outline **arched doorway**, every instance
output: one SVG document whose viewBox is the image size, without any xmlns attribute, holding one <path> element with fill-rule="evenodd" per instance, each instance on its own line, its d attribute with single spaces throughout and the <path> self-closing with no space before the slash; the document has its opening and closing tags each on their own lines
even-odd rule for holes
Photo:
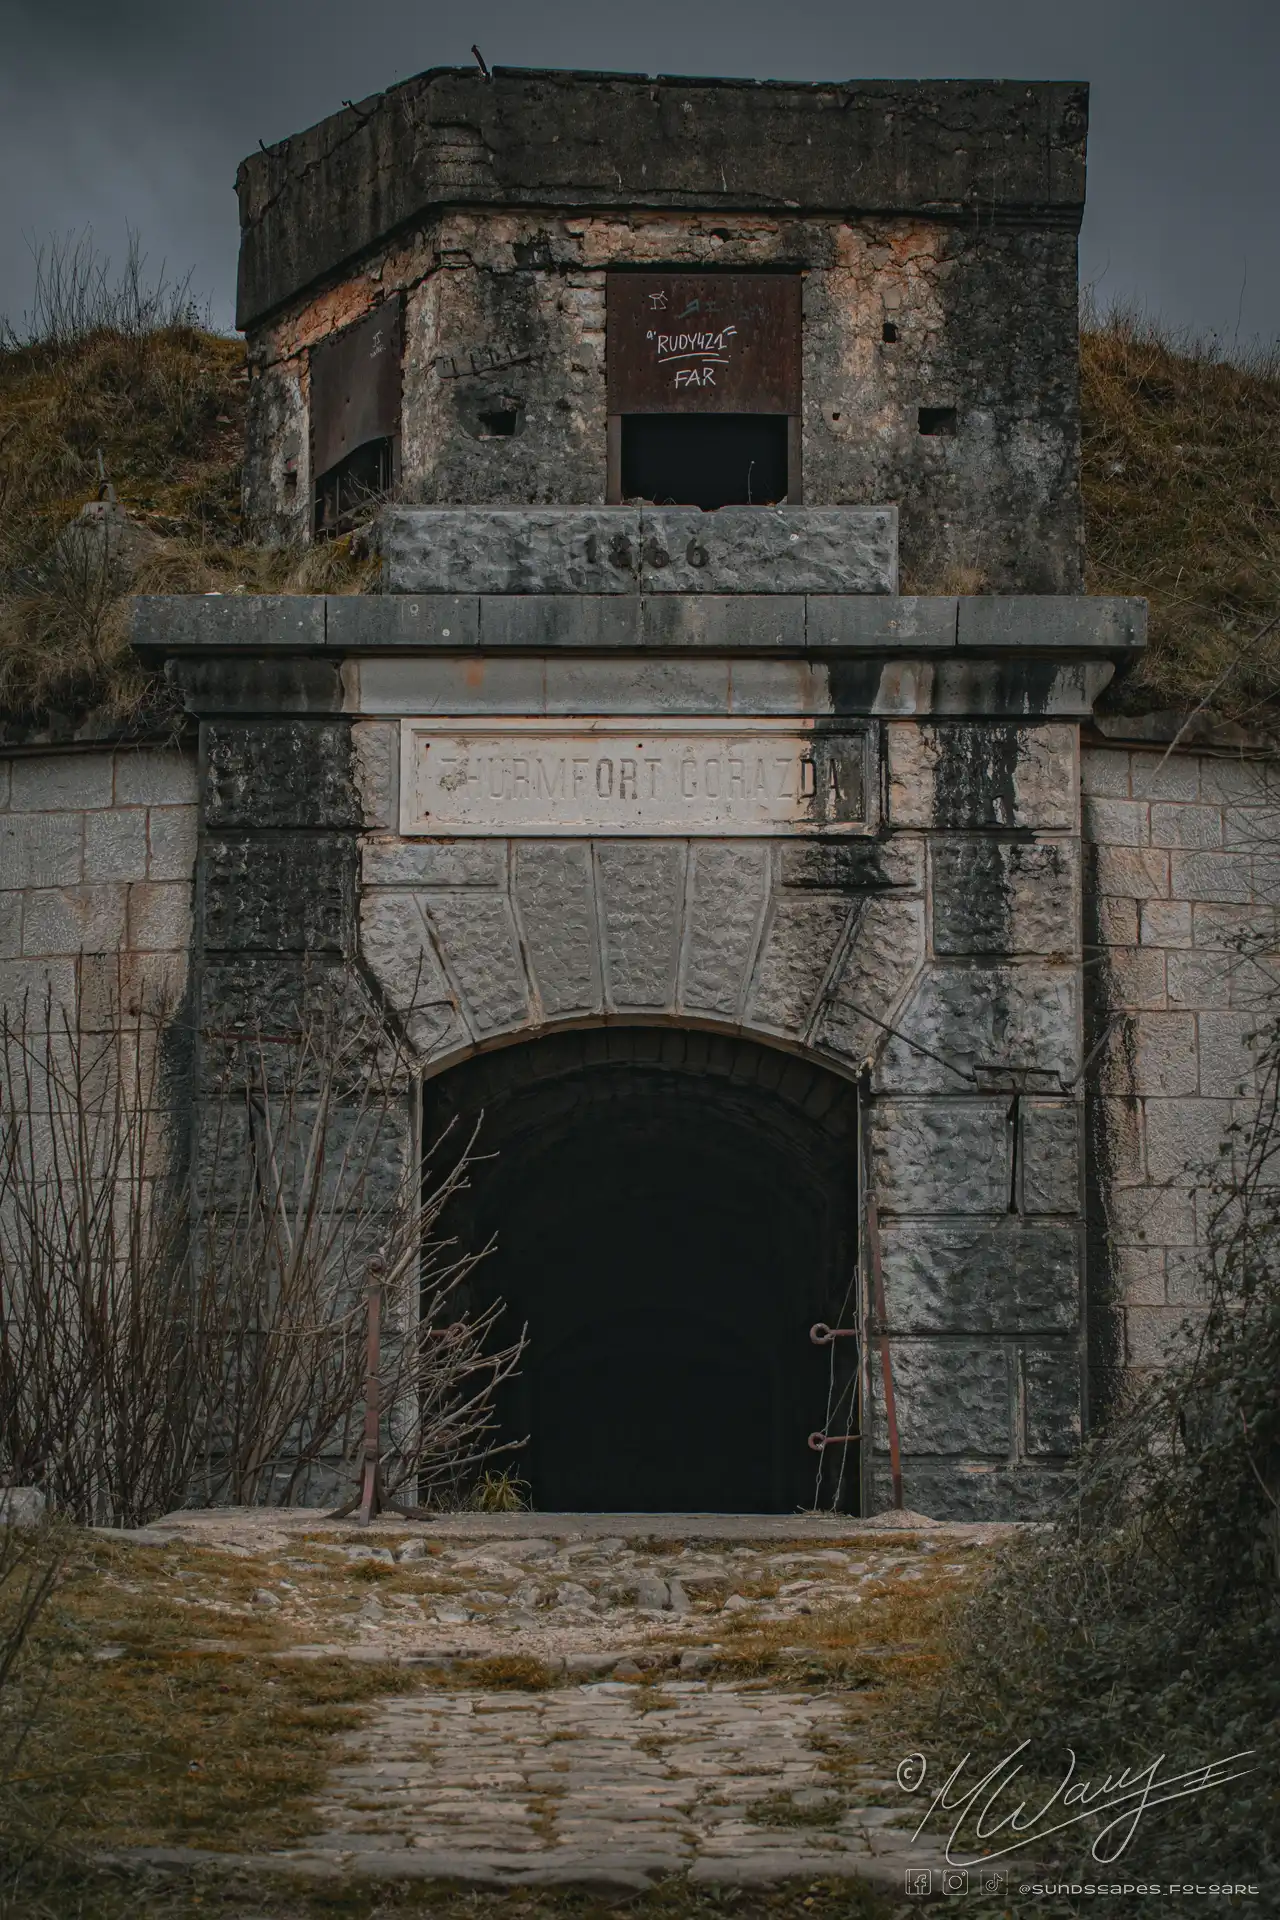
<svg viewBox="0 0 1280 1920">
<path fill-rule="evenodd" d="M 435 1141 L 451 1120 L 455 1142 L 483 1115 L 477 1164 L 458 1226 L 475 1244 L 494 1233 L 498 1249 L 476 1274 L 478 1291 L 506 1299 L 510 1325 L 528 1322 L 530 1350 L 501 1410 L 506 1434 L 530 1436 L 519 1467 L 540 1510 L 780 1512 L 829 1500 L 841 1465 L 845 1507 L 857 1505 L 856 1459 L 829 1454 L 821 1487 L 818 1458 L 806 1441 L 826 1420 L 833 1362 L 843 1389 L 856 1365 L 852 1340 L 817 1349 L 808 1338 L 812 1323 L 854 1324 L 856 1101 L 853 1086 L 819 1068 L 764 1046 L 693 1032 L 611 1027 L 544 1038 L 473 1059 L 427 1084 L 424 1138 Z"/>
</svg>

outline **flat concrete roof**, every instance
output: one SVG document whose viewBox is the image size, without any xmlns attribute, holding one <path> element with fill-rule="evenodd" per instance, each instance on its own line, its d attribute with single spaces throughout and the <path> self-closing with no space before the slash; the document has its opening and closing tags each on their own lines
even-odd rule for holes
<svg viewBox="0 0 1280 1920">
<path fill-rule="evenodd" d="M 242 234 L 236 324 L 248 329 L 310 287 L 335 278 L 379 242 L 436 208 L 459 206 L 767 211 L 781 215 L 886 213 L 1077 226 L 1083 209 L 1088 90 L 1084 82 L 991 80 L 779 82 L 507 68 L 436 68 L 344 109 L 243 161 L 237 179 Z"/>
</svg>

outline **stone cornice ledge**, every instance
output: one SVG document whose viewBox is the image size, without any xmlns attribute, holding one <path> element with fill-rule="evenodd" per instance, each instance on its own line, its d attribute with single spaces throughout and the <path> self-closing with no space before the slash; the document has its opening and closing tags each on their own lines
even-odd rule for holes
<svg viewBox="0 0 1280 1920">
<path fill-rule="evenodd" d="M 1095 596 L 912 596 L 852 594 L 470 594 L 313 596 L 229 595 L 141 596 L 134 601 L 132 640 L 137 652 L 152 659 L 188 654 L 275 655 L 545 653 L 707 654 L 828 659 L 849 656 L 935 660 L 951 657 L 1131 661 L 1145 644 L 1147 604 L 1140 598 Z"/>
</svg>

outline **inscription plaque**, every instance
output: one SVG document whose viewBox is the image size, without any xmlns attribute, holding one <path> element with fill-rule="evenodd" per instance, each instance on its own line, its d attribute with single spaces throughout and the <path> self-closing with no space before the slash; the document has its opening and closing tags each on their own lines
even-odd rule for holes
<svg viewBox="0 0 1280 1920">
<path fill-rule="evenodd" d="M 622 719 L 506 720 L 431 717 L 401 722 L 400 830 L 404 836 L 532 836 L 755 837 L 779 834 L 859 834 L 873 829 L 868 727 L 792 720 L 735 721 Z"/>
</svg>

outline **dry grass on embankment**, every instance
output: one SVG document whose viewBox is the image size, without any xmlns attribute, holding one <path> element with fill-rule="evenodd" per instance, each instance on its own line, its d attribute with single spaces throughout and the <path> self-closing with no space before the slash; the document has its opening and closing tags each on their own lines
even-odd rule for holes
<svg viewBox="0 0 1280 1920">
<path fill-rule="evenodd" d="M 127 592 L 357 591 L 371 583 L 371 564 L 345 541 L 303 554 L 262 549 L 245 540 L 240 515 L 240 473 L 247 381 L 243 344 L 185 324 L 115 330 L 104 326 L 67 342 L 0 349 L 0 720 L 70 734 L 94 714 L 100 728 L 163 722 L 164 691 L 142 674 L 127 647 Z M 1090 591 L 1146 594 L 1152 602 L 1151 645 L 1145 660 L 1109 701 L 1132 710 L 1209 704 L 1216 712 L 1255 722 L 1268 720 L 1280 670 L 1280 629 L 1256 646 L 1252 637 L 1280 608 L 1280 363 L 1260 354 L 1237 364 L 1131 316 L 1115 315 L 1086 329 L 1082 344 L 1083 466 Z M 99 450 L 108 477 L 140 536 L 105 566 L 92 542 L 63 539 L 64 529 L 99 492 Z"/>
<path fill-rule="evenodd" d="M 168 711 L 162 686 L 144 674 L 128 647 L 128 596 L 132 593 L 351 591 L 366 581 L 370 567 L 342 540 L 303 554 L 258 548 L 241 537 L 240 488 L 247 376 L 243 343 L 182 324 L 129 330 L 98 328 L 67 343 L 0 348 L 0 720 L 68 735 L 93 716 L 102 729 L 162 723 Z M 104 536 L 78 517 L 102 490 L 104 475 L 129 519 L 123 536 L 112 526 Z"/>
<path fill-rule="evenodd" d="M 1088 591 L 1145 595 L 1151 602 L 1150 643 L 1144 659 L 1110 698 L 1122 710 L 1191 709 L 1201 702 L 1223 716 L 1248 723 L 1275 725 L 1274 703 L 1280 687 L 1280 626 L 1259 642 L 1255 637 L 1280 611 L 1280 349 L 1246 355 L 1234 364 L 1209 347 L 1176 339 L 1149 322 L 1120 312 L 1082 335 L 1081 385 Z"/>
</svg>

